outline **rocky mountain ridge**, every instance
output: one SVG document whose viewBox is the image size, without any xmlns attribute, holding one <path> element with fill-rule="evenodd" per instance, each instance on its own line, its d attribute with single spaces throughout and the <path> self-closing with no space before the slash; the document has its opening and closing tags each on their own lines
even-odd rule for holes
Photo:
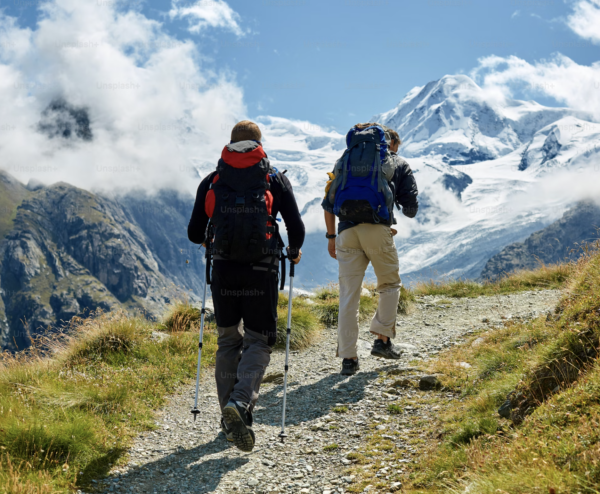
<svg viewBox="0 0 600 494">
<path fill-rule="evenodd" d="M 190 251 L 185 232 L 193 198 L 165 191 L 154 196 L 133 192 L 124 196 L 112 198 L 82 190 L 64 183 L 58 183 L 29 193 L 18 207 L 12 226 L 0 245 L 2 302 L 0 317 L 3 321 L 1 345 L 3 349 L 18 350 L 29 345 L 32 337 L 67 323 L 72 317 L 100 309 L 105 311 L 121 308 L 140 311 L 152 318 L 161 315 L 166 304 L 174 297 L 183 296 L 186 291 L 199 289 L 201 282 L 196 274 L 202 273 L 202 260 L 200 255 Z"/>
<path fill-rule="evenodd" d="M 566 212 L 563 217 L 545 228 L 533 234 L 524 241 L 509 245 L 489 260 L 482 271 L 482 279 L 495 279 L 510 272 L 522 269 L 534 269 L 543 264 L 547 265 L 570 261 L 579 258 L 584 251 L 586 245 L 592 243 L 600 238 L 600 206 L 590 201 L 586 201 L 578 204 Z"/>
</svg>

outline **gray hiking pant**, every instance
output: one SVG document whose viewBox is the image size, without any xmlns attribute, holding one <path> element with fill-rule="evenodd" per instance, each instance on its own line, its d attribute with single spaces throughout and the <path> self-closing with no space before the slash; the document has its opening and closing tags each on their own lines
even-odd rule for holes
<svg viewBox="0 0 600 494">
<path fill-rule="evenodd" d="M 268 337 L 259 333 L 253 332 L 244 327 L 241 320 L 237 325 L 226 327 L 218 327 L 218 349 L 216 353 L 216 368 L 215 373 L 218 398 L 222 410 L 230 400 L 249 403 L 251 412 L 258 400 L 260 386 L 266 369 L 269 363 L 272 349 L 267 343 Z"/>
</svg>

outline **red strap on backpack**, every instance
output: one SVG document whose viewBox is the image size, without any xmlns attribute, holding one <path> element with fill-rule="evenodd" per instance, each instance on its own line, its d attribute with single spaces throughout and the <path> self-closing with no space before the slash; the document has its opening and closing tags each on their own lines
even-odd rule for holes
<svg viewBox="0 0 600 494">
<path fill-rule="evenodd" d="M 208 217 L 212 218 L 214 212 L 215 204 L 216 200 L 214 192 L 211 187 L 207 193 L 205 200 L 205 211 Z M 213 180 L 212 184 L 215 184 L 219 179 L 219 174 L 216 174 Z"/>
</svg>

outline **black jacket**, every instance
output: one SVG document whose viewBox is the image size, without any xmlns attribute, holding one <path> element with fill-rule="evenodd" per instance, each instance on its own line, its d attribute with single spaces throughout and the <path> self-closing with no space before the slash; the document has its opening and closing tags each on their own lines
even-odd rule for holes
<svg viewBox="0 0 600 494">
<path fill-rule="evenodd" d="M 277 174 L 279 179 L 271 180 L 271 192 L 273 196 L 272 216 L 276 218 L 280 212 L 287 230 L 290 250 L 290 254 L 293 258 L 297 257 L 298 253 L 304 242 L 305 236 L 305 228 L 293 192 L 292 185 L 284 174 Z M 194 207 L 188 227 L 188 239 L 195 244 L 202 244 L 206 238 L 206 230 L 209 219 L 205 211 L 205 199 L 210 186 L 217 172 L 215 171 L 203 179 L 198 188 Z"/>
<path fill-rule="evenodd" d="M 391 181 L 394 185 L 395 189 L 395 203 L 405 216 L 412 218 L 416 216 L 419 207 L 418 200 L 418 190 L 415 178 L 409 165 L 405 160 L 401 158 L 395 153 L 391 153 L 393 158 L 397 163 L 396 169 L 393 177 Z M 322 203 L 323 209 L 333 214 L 333 209 L 334 205 L 330 202 L 327 194 Z M 338 226 L 338 234 L 346 229 L 356 225 L 356 223 L 345 221 L 341 221 Z M 393 212 L 391 212 L 390 219 L 387 224 L 394 224 Z"/>
</svg>

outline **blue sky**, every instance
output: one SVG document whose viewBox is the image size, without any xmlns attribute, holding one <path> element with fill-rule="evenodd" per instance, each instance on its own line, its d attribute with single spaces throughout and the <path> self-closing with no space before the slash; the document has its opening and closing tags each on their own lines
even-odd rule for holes
<svg viewBox="0 0 600 494">
<path fill-rule="evenodd" d="M 244 91 L 244 100 L 250 116 L 269 115 L 306 120 L 343 131 L 353 124 L 395 106 L 410 89 L 449 74 L 468 73 L 478 65 L 478 58 L 494 54 L 501 57 L 516 56 L 530 63 L 548 58 L 555 52 L 561 52 L 580 65 L 588 66 L 599 59 L 600 47 L 577 35 L 564 23 L 573 3 L 556 0 L 424 0 L 417 2 L 398 0 L 228 0 L 228 5 L 240 16 L 235 18 L 240 30 L 212 28 L 189 32 L 188 18 L 171 18 L 167 14 L 172 8 L 171 0 L 129 1 L 148 17 L 164 22 L 164 30 L 181 39 L 192 38 L 199 47 L 199 55 L 216 69 L 230 71 Z M 29 0 L 1 0 L 6 15 L 18 16 L 20 25 L 33 27 L 36 21 L 37 2 Z M 551 98 L 542 95 L 516 94 L 526 99 L 534 99 L 545 104 L 556 104 Z M 181 0 L 180 7 L 194 3 Z"/>
</svg>

